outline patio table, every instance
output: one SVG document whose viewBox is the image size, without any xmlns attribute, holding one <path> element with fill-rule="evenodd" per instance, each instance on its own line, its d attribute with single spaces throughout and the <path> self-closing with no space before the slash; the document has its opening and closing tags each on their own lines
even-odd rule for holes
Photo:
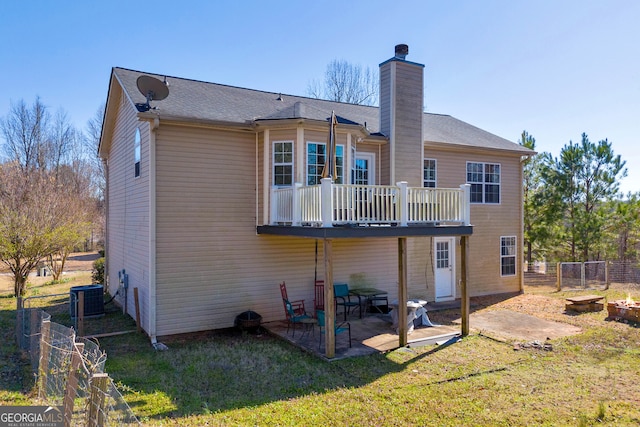
<svg viewBox="0 0 640 427">
<path fill-rule="evenodd" d="M 365 313 L 367 313 L 369 307 L 375 307 L 380 313 L 384 314 L 377 306 L 372 304 L 375 301 L 388 301 L 387 297 L 388 293 L 387 291 L 371 287 L 365 287 L 361 288 L 356 288 L 350 289 L 350 294 L 357 296 L 360 298 L 364 298 L 365 304 Z"/>
</svg>

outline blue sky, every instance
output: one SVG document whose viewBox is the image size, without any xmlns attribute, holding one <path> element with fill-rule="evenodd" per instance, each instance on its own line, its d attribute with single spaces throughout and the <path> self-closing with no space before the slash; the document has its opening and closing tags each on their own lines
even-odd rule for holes
<svg viewBox="0 0 640 427">
<path fill-rule="evenodd" d="M 640 1 L 630 0 L 564 0 L 354 1 L 157 1 L 145 2 L 124 1 L 4 0 L 0 4 L 0 117 L 6 116 L 11 103 L 22 99 L 31 104 L 37 95 L 53 111 L 63 108 L 77 127 L 83 128 L 106 97 L 111 67 L 115 66 L 287 94 L 306 95 L 310 80 L 321 79 L 328 63 L 335 58 L 372 68 L 392 56 L 395 44 L 409 44 L 409 60 L 425 64 L 425 107 L 428 112 L 448 114 L 517 143 L 523 129 L 536 137 L 538 151 L 550 151 L 555 157 L 570 140 L 577 142 L 584 131 L 594 143 L 606 137 L 627 163 L 630 175 L 622 181 L 622 191 L 640 191 L 640 151 L 637 147 L 640 136 Z"/>
</svg>

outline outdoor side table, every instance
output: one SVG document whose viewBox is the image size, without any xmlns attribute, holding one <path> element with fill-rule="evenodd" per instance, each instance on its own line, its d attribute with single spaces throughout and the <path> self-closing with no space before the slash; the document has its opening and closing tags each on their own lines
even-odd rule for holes
<svg viewBox="0 0 640 427">
<path fill-rule="evenodd" d="M 603 296 L 595 295 L 585 295 L 583 296 L 579 296 L 567 298 L 566 299 L 569 303 L 565 307 L 566 311 L 587 312 L 594 312 L 603 310 L 605 304 L 597 302 L 605 298 Z"/>
</svg>

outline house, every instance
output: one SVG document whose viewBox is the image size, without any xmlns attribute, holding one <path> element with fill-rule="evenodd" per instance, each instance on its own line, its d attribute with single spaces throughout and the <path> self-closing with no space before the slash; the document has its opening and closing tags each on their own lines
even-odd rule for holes
<svg viewBox="0 0 640 427">
<path fill-rule="evenodd" d="M 522 290 L 522 159 L 534 152 L 447 115 L 423 113 L 423 65 L 406 60 L 407 45 L 398 45 L 394 56 L 380 65 L 380 107 L 362 106 L 254 90 L 117 68 L 112 69 L 99 151 L 107 169 L 106 285 L 129 313 L 134 313 L 133 288 L 137 288 L 141 325 L 153 342 L 159 336 L 231 327 L 237 314 L 250 309 L 262 314 L 264 322 L 285 318 L 277 283 L 286 281 L 290 297 L 305 300 L 312 306 L 314 280 L 363 282 L 386 290 L 401 300 L 413 297 L 436 301 L 482 295 Z M 141 76 L 168 85 L 168 96 L 162 99 L 139 85 Z M 336 152 L 332 178 L 322 178 L 329 150 Z M 333 132 L 336 147 L 326 141 Z M 329 124 L 334 111 L 337 123 Z"/>
</svg>

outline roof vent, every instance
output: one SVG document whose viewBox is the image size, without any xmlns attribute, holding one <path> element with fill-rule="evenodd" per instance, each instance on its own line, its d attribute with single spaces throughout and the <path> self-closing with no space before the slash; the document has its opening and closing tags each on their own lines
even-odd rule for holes
<svg viewBox="0 0 640 427">
<path fill-rule="evenodd" d="M 409 52 L 409 49 L 407 44 L 399 44 L 395 46 L 395 57 L 404 61 Z"/>
</svg>

